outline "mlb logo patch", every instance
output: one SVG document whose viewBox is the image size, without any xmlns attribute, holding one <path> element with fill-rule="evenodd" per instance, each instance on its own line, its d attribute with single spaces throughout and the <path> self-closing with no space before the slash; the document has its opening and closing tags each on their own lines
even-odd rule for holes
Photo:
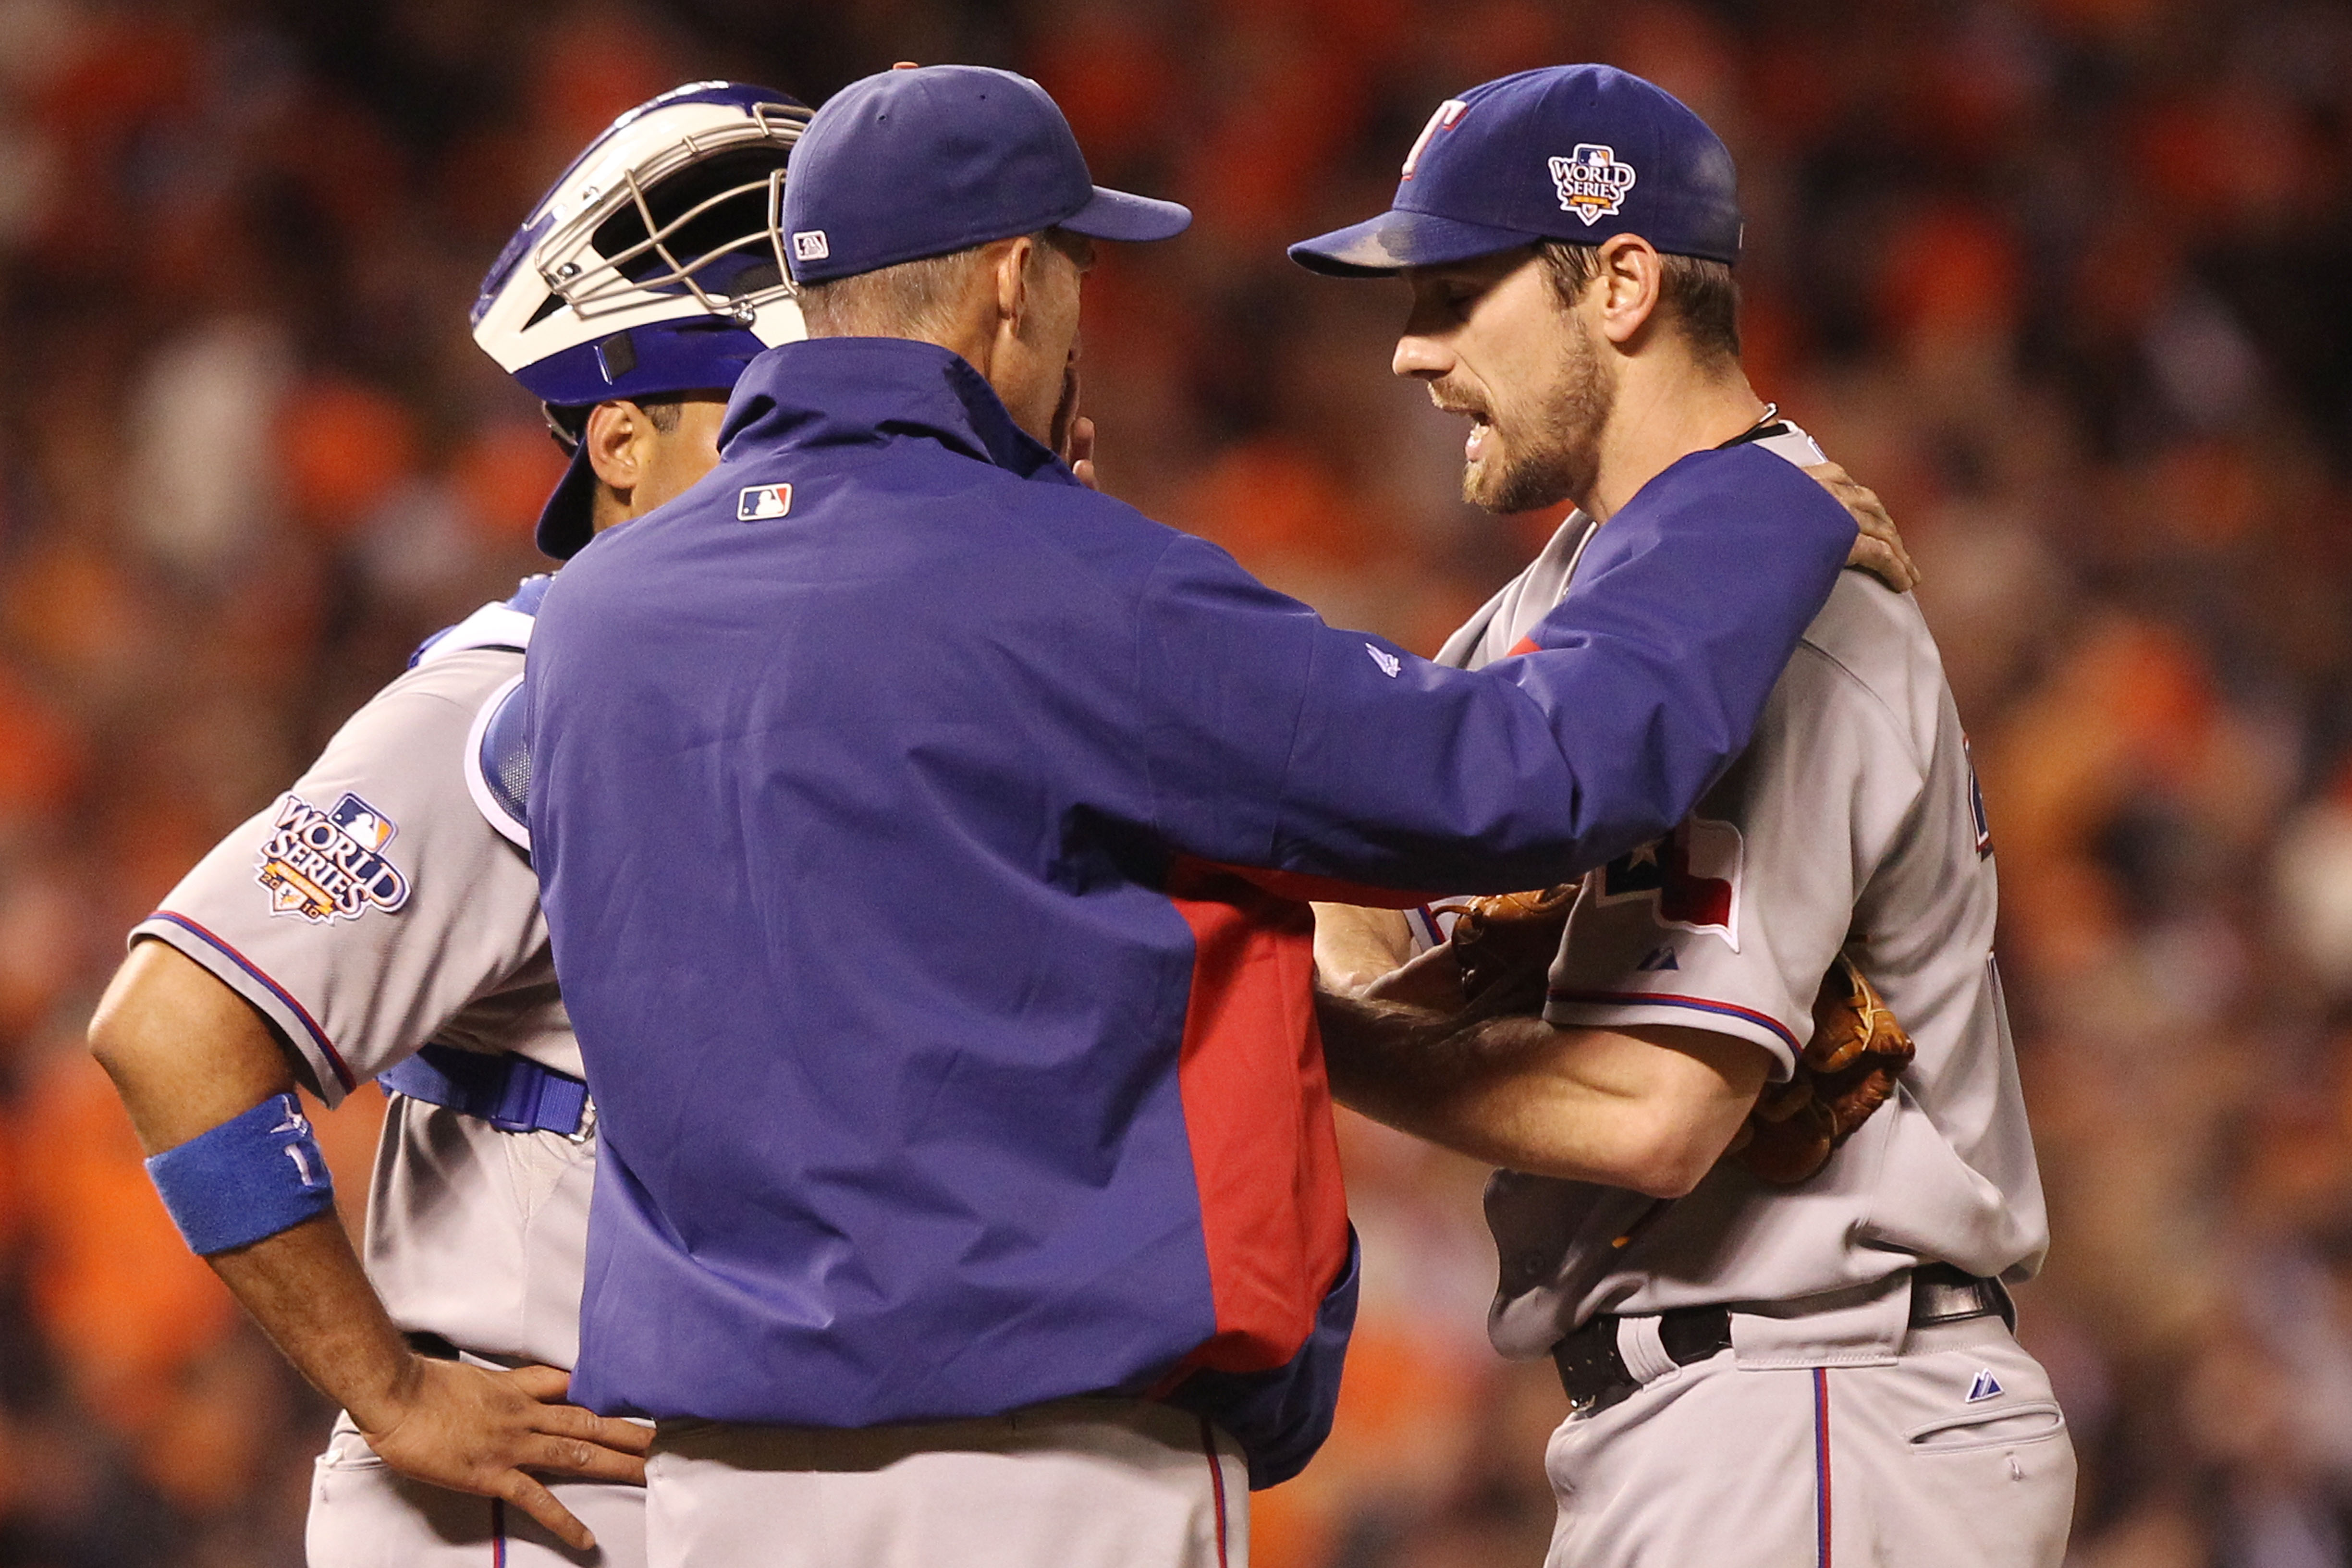
<svg viewBox="0 0 2352 1568">
<path fill-rule="evenodd" d="M 789 513 L 792 497 L 792 487 L 789 483 L 745 488 L 739 494 L 738 520 L 748 521 L 784 517 Z"/>
<path fill-rule="evenodd" d="M 821 230 L 797 231 L 792 237 L 794 258 L 802 262 L 823 259 L 829 258 L 829 242 L 825 231 Z"/>
<path fill-rule="evenodd" d="M 1623 197 L 1637 183 L 1634 167 L 1616 160 L 1612 147 L 1601 144 L 1579 143 L 1570 156 L 1549 158 L 1549 166 L 1563 210 L 1574 213 L 1589 226 L 1604 216 L 1618 216 Z"/>
</svg>

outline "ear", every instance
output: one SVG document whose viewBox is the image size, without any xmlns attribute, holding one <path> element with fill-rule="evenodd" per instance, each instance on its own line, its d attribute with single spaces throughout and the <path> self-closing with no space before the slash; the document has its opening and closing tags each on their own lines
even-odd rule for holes
<svg viewBox="0 0 2352 1568">
<path fill-rule="evenodd" d="M 1655 313 L 1661 295 L 1664 268 L 1658 253 L 1649 242 L 1634 235 L 1620 235 L 1604 241 L 1598 249 L 1599 274 L 1587 297 L 1601 334 L 1610 342 L 1622 347 L 1629 345 Z"/>
<path fill-rule="evenodd" d="M 997 311 L 1001 329 L 1018 338 L 1027 315 L 1029 273 L 1034 262 L 1035 238 L 1024 235 L 1008 241 L 995 260 L 994 274 Z"/>
<path fill-rule="evenodd" d="M 603 485 L 626 498 L 645 477 L 646 457 L 645 447 L 650 423 L 641 407 L 631 401 L 609 401 L 596 405 L 589 416 L 583 438 L 594 474 Z"/>
</svg>

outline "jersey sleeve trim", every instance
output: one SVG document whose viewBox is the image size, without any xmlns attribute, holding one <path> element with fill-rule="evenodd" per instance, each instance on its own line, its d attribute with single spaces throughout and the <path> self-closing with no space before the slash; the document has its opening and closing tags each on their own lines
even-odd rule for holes
<svg viewBox="0 0 2352 1568">
<path fill-rule="evenodd" d="M 1704 1028 L 1749 1040 L 1769 1051 L 1790 1072 L 1802 1046 L 1791 1030 L 1769 1014 L 1738 1005 L 1679 994 L 1554 988 L 1548 993 L 1547 1021 L 1603 1026 L 1654 1023 Z M 1703 1026 L 1693 1021 L 1689 1015 L 1702 1015 L 1712 1021 Z"/>
<path fill-rule="evenodd" d="M 299 1001 L 230 943 L 195 921 L 171 910 L 157 910 L 132 931 L 131 940 L 160 939 L 200 964 L 275 1023 L 311 1064 L 316 1089 L 331 1109 L 359 1081 L 326 1034 Z"/>
<path fill-rule="evenodd" d="M 508 602 L 484 605 L 462 621 L 427 640 L 411 657 L 411 668 L 421 668 L 461 652 L 485 648 L 501 648 L 518 652 L 527 650 L 535 621 L 532 614 L 513 607 Z"/>
</svg>

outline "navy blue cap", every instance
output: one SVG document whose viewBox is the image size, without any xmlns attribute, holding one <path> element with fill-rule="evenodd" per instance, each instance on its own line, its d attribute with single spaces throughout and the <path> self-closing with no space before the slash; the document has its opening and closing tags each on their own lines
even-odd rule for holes
<svg viewBox="0 0 2352 1568">
<path fill-rule="evenodd" d="M 1742 227 L 1733 161 L 1719 138 L 1686 105 L 1644 79 L 1605 65 L 1585 64 L 1530 70 L 1479 85 L 1439 107 L 1409 153 L 1391 210 L 1371 220 L 1293 245 L 1289 256 L 1311 270 L 1336 276 L 1378 276 L 1410 267 L 1444 265 L 1547 240 L 1595 244 L 1618 234 L 1637 234 L 1660 251 L 1731 263 L 1738 257 Z"/>
<path fill-rule="evenodd" d="M 1102 239 L 1140 241 L 1171 238 L 1189 226 L 1192 215 L 1184 206 L 1096 186 L 1063 112 L 1036 83 L 1009 71 L 972 66 L 937 66 L 880 72 L 847 86 L 821 107 L 793 150 L 782 210 L 794 281 L 807 285 L 1056 226 Z"/>
</svg>

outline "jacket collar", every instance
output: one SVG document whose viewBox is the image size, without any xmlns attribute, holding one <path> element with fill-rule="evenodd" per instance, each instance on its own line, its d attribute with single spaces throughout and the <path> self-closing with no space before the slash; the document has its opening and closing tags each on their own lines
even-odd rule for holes
<svg viewBox="0 0 2352 1568">
<path fill-rule="evenodd" d="M 1018 428 L 991 386 L 961 355 L 933 344 L 903 339 L 845 337 L 793 342 L 769 350 L 753 360 L 733 390 L 719 439 L 723 457 L 733 459 L 825 447 L 877 445 L 910 438 L 932 440 L 958 454 L 990 463 L 1023 478 L 1076 485 L 1077 480 L 1050 450 Z"/>
</svg>

